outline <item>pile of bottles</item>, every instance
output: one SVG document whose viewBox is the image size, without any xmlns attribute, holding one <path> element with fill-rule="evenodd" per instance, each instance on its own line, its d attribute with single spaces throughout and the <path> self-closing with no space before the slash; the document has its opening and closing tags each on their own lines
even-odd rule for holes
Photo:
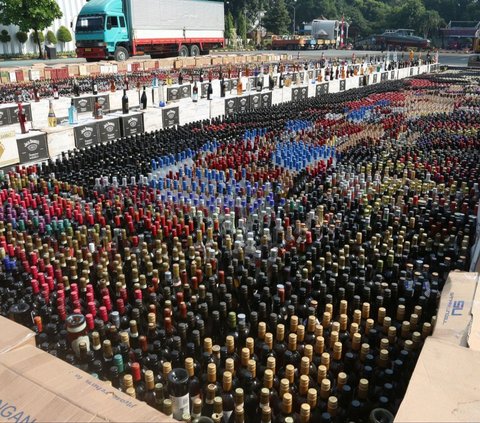
<svg viewBox="0 0 480 423">
<path fill-rule="evenodd" d="M 439 297 L 450 270 L 468 270 L 480 195 L 480 115 L 462 105 L 463 92 L 442 96 L 443 84 L 431 81 L 437 91 L 427 91 L 398 81 L 242 114 L 144 134 L 66 154 L 60 159 L 6 173 L 0 179 L 0 313 L 35 330 L 38 347 L 183 422 L 283 423 L 392 421 L 405 393 L 425 338 L 432 334 Z M 408 106 L 423 100 L 420 116 L 408 115 Z M 371 106 L 362 119 L 351 119 L 350 112 Z"/>
<path fill-rule="evenodd" d="M 366 56 L 361 58 L 352 57 L 348 59 L 330 58 L 323 57 L 317 60 L 287 60 L 239 65 L 214 65 L 201 68 L 167 69 L 153 69 L 149 71 L 130 71 L 125 73 L 103 74 L 73 77 L 62 79 L 45 79 L 34 81 L 4 84 L 0 88 L 0 104 L 5 103 L 39 101 L 44 98 L 51 98 L 70 97 L 85 94 L 97 93 L 136 88 L 140 90 L 142 86 L 157 86 L 160 82 L 168 85 L 201 82 L 223 78 L 232 79 L 237 78 L 241 75 L 246 76 L 268 75 L 272 72 L 288 74 L 326 68 L 330 79 L 337 79 L 357 75 L 359 66 L 368 67 L 372 70 L 391 70 L 410 65 L 406 62 L 387 61 L 385 56 Z"/>
</svg>

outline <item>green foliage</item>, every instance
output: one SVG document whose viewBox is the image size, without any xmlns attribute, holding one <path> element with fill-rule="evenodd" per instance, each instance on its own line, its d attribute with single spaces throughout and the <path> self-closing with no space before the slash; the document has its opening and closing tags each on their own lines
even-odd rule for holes
<svg viewBox="0 0 480 423">
<path fill-rule="evenodd" d="M 34 32 L 42 31 L 52 24 L 54 20 L 62 17 L 62 13 L 56 1 L 54 0 L 0 0 L 0 23 L 7 25 L 13 24 L 19 26 L 21 31 L 27 31 L 34 30 Z M 39 57 L 42 56 L 40 37 L 36 37 L 39 50 Z"/>
<path fill-rule="evenodd" d="M 229 40 L 233 40 L 235 31 L 235 26 L 233 16 L 231 12 L 229 11 L 226 16 L 225 21 L 225 37 Z"/>
<path fill-rule="evenodd" d="M 310 22 L 314 19 L 320 18 L 341 20 L 342 14 L 350 24 L 349 35 L 353 37 L 364 37 L 381 33 L 386 29 L 410 28 L 415 30 L 418 35 L 429 37 L 437 35 L 439 29 L 445 26 L 450 20 L 465 21 L 480 21 L 480 0 L 230 0 L 226 7 L 236 16 L 245 3 L 247 10 L 247 16 L 254 28 L 259 11 L 266 11 L 263 23 L 268 30 L 276 34 L 291 33 L 290 23 L 285 24 L 286 19 L 283 15 L 282 8 L 292 21 L 295 7 L 295 21 L 298 28 L 304 22 Z"/>
<path fill-rule="evenodd" d="M 18 41 L 22 44 L 26 43 L 28 39 L 28 35 L 27 33 L 22 31 L 18 31 L 16 34 L 16 37 Z"/>
<path fill-rule="evenodd" d="M 57 38 L 59 42 L 66 43 L 72 41 L 72 36 L 70 31 L 67 27 L 63 26 L 62 26 L 58 29 L 57 34 Z"/>
<path fill-rule="evenodd" d="M 43 33 L 41 32 L 32 32 L 30 36 L 31 39 L 35 44 L 42 43 L 45 41 L 45 37 Z"/>
<path fill-rule="evenodd" d="M 263 23 L 267 31 L 280 35 L 285 35 L 291 32 L 290 25 L 291 21 L 287 7 L 284 0 L 278 0 L 275 6 L 270 8 L 267 12 L 263 20 Z"/>
<path fill-rule="evenodd" d="M 46 39 L 48 43 L 53 45 L 57 44 L 57 37 L 55 35 L 53 31 L 49 30 L 46 35 Z"/>
<path fill-rule="evenodd" d="M 7 43 L 11 41 L 11 37 L 7 30 L 3 29 L 0 33 L 0 42 L 5 43 Z"/>
<path fill-rule="evenodd" d="M 246 44 L 247 36 L 247 22 L 244 11 L 240 11 L 237 17 L 237 33 L 239 36 L 243 41 L 244 45 Z"/>
</svg>

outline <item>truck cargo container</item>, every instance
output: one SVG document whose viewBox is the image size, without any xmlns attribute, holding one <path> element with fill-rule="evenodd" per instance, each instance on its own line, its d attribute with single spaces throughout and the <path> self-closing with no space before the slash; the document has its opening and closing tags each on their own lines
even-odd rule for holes
<svg viewBox="0 0 480 423">
<path fill-rule="evenodd" d="M 204 0 L 90 0 L 81 10 L 75 26 L 77 56 L 85 58 L 90 61 L 113 58 L 118 61 L 123 61 L 132 56 L 149 54 L 153 57 L 170 56 L 196 56 L 208 53 L 212 48 L 224 47 L 224 1 Z"/>
</svg>

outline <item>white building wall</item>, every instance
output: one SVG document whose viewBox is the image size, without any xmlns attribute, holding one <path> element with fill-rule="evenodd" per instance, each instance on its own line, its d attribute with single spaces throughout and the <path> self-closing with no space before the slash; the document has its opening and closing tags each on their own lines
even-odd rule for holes
<svg viewBox="0 0 480 423">
<path fill-rule="evenodd" d="M 57 36 L 57 31 L 62 25 L 66 27 L 70 30 L 72 37 L 72 42 L 66 43 L 64 47 L 60 41 L 56 46 L 58 51 L 71 51 L 75 50 L 75 45 L 74 32 L 70 25 L 72 21 L 75 23 L 77 17 L 86 0 L 56 0 L 63 14 L 62 18 L 57 19 L 53 22 L 52 26 L 43 31 L 45 35 L 48 30 L 52 30 Z M 0 43 L 0 54 L 13 54 L 11 53 L 17 54 L 21 52 L 22 45 L 18 41 L 15 34 L 19 31 L 18 27 L 13 25 L 7 26 L 0 25 L 0 31 L 6 29 L 9 33 L 11 37 L 11 43 Z M 30 39 L 30 31 L 28 41 L 23 46 L 23 53 L 36 53 L 36 48 L 34 44 Z"/>
</svg>

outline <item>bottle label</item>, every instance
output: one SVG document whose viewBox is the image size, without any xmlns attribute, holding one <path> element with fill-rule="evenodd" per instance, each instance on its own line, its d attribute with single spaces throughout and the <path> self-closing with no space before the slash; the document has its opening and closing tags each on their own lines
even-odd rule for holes
<svg viewBox="0 0 480 423">
<path fill-rule="evenodd" d="M 189 415 L 190 411 L 190 407 L 189 405 L 190 401 L 189 396 L 188 394 L 181 397 L 178 397 L 170 396 L 172 403 L 173 417 L 178 420 L 182 419 L 183 414 L 188 413 Z"/>
</svg>

